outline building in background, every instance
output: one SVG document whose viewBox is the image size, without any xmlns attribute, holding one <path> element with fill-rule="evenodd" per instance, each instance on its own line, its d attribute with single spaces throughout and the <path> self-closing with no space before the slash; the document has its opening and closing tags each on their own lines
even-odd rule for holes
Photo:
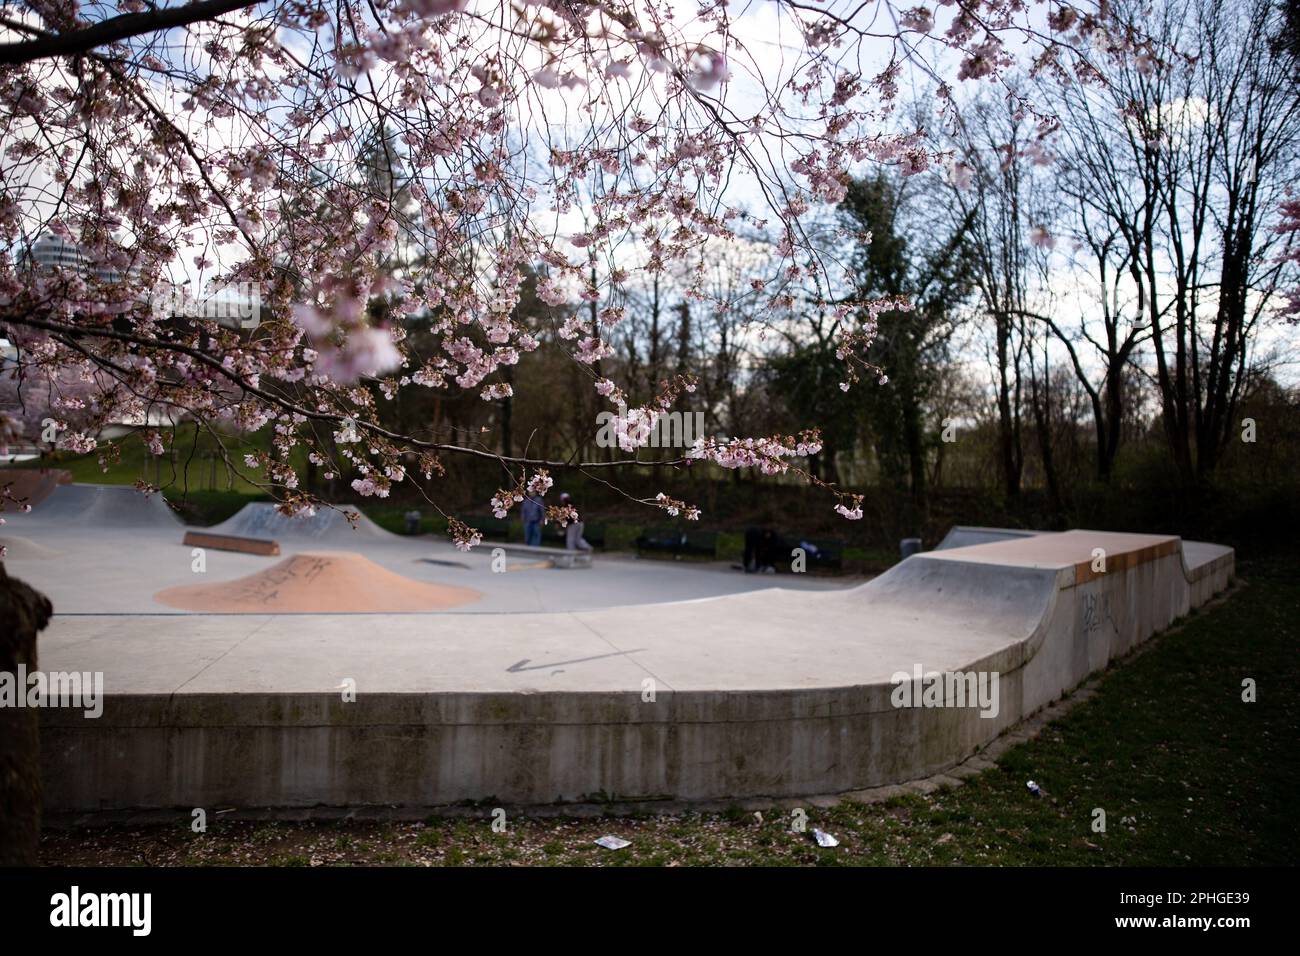
<svg viewBox="0 0 1300 956">
<path fill-rule="evenodd" d="M 57 236 L 50 232 L 45 232 L 37 238 L 20 257 L 27 260 L 39 269 L 51 269 L 58 268 L 66 270 L 78 269 L 93 275 L 102 282 L 109 283 L 121 281 L 125 274 L 109 268 L 92 266 L 90 259 L 80 245 Z"/>
</svg>

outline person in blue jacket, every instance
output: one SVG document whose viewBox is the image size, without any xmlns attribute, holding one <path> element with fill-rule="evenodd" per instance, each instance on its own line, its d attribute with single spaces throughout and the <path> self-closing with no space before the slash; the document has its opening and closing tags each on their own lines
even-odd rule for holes
<svg viewBox="0 0 1300 956">
<path fill-rule="evenodd" d="M 542 494 L 532 493 L 526 496 L 521 506 L 521 514 L 524 525 L 525 545 L 540 546 L 542 539 L 542 526 L 545 514 L 545 509 Z"/>
</svg>

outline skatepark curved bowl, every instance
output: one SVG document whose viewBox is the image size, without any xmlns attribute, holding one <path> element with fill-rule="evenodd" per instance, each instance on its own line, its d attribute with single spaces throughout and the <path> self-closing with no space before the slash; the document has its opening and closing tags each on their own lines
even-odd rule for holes
<svg viewBox="0 0 1300 956">
<path fill-rule="evenodd" d="M 427 807 L 491 798 L 511 805 L 591 800 L 715 800 L 855 791 L 943 772 L 1227 586 L 1233 570 L 1232 549 L 1159 536 L 1071 530 L 917 554 L 860 587 L 825 593 L 774 589 L 668 604 L 561 612 L 466 615 L 286 615 L 78 617 L 58 621 L 59 637 L 41 661 L 49 669 L 104 672 L 106 701 L 98 720 L 68 708 L 42 711 L 48 806 L 53 810 L 213 806 L 278 807 L 389 805 Z M 899 704 L 895 692 L 917 674 L 997 675 L 994 707 L 957 699 L 958 682 L 934 701 Z M 354 701 L 338 692 L 351 683 Z"/>
</svg>

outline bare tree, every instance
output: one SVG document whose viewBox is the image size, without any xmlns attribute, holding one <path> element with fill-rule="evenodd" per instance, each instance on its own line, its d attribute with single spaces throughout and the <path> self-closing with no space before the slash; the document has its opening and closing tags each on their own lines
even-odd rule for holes
<svg viewBox="0 0 1300 956">
<path fill-rule="evenodd" d="M 1023 427 L 1025 375 L 1037 375 L 1038 367 L 1025 360 L 1035 334 L 1026 321 L 1035 314 L 1033 295 L 1035 280 L 1045 269 L 1044 250 L 1054 242 L 1050 232 L 1054 208 L 1046 199 L 1034 167 L 1048 157 L 1042 142 L 1049 127 L 1025 114 L 1017 96 L 998 101 L 980 99 L 958 116 L 953 141 L 957 157 L 949 180 L 950 218 L 965 225 L 974 265 L 974 281 L 980 295 L 980 309 L 992 319 L 991 363 L 994 371 L 998 420 L 998 450 L 1004 493 L 1011 500 L 1020 494 L 1024 462 Z M 1039 382 L 1029 381 L 1031 397 L 1040 394 Z"/>
<path fill-rule="evenodd" d="M 1149 336 L 1165 436 L 1180 474 L 1188 484 L 1210 478 L 1234 429 L 1235 410 L 1252 374 L 1250 348 L 1262 323 L 1268 320 L 1290 265 L 1277 255 L 1282 240 L 1272 221 L 1297 170 L 1300 94 L 1294 82 L 1295 55 L 1272 41 L 1279 27 L 1278 10 L 1265 0 L 1220 3 L 1198 0 L 1193 6 L 1165 2 L 1154 9 L 1122 2 L 1114 14 L 1148 30 L 1155 39 L 1151 55 L 1105 65 L 1102 85 L 1059 87 L 1063 137 L 1067 145 L 1065 189 L 1079 206 L 1078 232 L 1096 264 L 1104 339 L 1092 341 L 1106 368 L 1101 388 L 1092 391 L 1098 425 L 1100 474 L 1107 475 L 1121 417 L 1120 368 Z"/>
</svg>

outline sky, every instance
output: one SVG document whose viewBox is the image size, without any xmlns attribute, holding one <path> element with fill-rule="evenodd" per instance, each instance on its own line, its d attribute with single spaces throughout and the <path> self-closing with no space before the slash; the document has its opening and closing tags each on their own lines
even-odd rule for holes
<svg viewBox="0 0 1300 956">
<path fill-rule="evenodd" d="M 748 115 L 761 105 L 765 89 L 788 74 L 802 47 L 802 39 L 787 9 L 771 0 L 745 0 L 729 5 L 732 38 L 739 45 L 728 51 L 729 79 L 718 92 L 737 115 Z M 552 134 L 564 135 L 567 127 L 577 130 L 583 117 L 575 107 L 585 99 L 583 90 L 537 89 L 522 105 L 521 121 L 530 124 L 546 121 Z M 247 133 L 236 120 L 213 119 L 200 109 L 182 110 L 183 94 L 156 83 L 155 94 L 164 110 L 213 144 L 246 141 Z M 1094 292 L 1062 257 L 1053 274 L 1052 295 L 1067 313 L 1088 316 Z M 932 72 L 955 75 L 954 56 L 944 55 L 930 62 L 919 59 L 903 74 L 901 99 L 922 94 L 933 85 Z M 211 275 L 229 266 L 228 254 L 207 254 L 216 264 L 204 271 L 194 264 L 200 245 L 182 251 L 172 279 L 200 289 Z M 861 10 L 856 22 L 892 34 L 897 29 L 889 5 L 831 0 L 823 6 L 836 11 Z M 742 169 L 729 179 L 723 197 L 726 203 L 760 210 L 764 202 L 756 177 Z M 885 63 L 892 45 L 883 39 L 865 41 L 852 62 L 865 75 L 872 75 Z M 696 0 L 673 0 L 674 22 L 687 39 L 706 40 L 706 30 L 695 20 Z M 555 219 L 540 202 L 537 217 L 544 230 L 571 235 L 583 229 L 580 211 Z M 774 174 L 789 175 L 784 168 L 794 158 L 784 143 L 770 140 L 762 144 L 771 154 Z M 210 26 L 198 25 L 191 30 L 198 41 L 187 44 L 187 57 L 205 60 L 201 42 L 213 33 Z M 1286 345 L 1287 335 L 1274 332 L 1260 339 L 1265 350 Z M 1300 367 L 1293 362 L 1283 368 L 1284 381 L 1300 382 Z M 496 0 L 471 0 L 471 10 L 482 13 L 496 8 Z M 388 77 L 387 65 L 381 60 L 371 72 L 381 88 Z M 290 47 L 306 52 L 303 37 L 285 37 Z M 639 256 L 633 243 L 624 247 L 622 254 L 634 262 Z M 1037 7 L 1027 21 L 1041 27 L 1042 9 Z M 941 27 L 951 12 L 941 7 L 936 13 Z M 530 51 L 538 70 L 546 64 L 540 54 Z M 235 13 L 224 18 L 232 23 L 247 18 L 247 14 Z M 0 41 L 10 39 L 13 33 L 0 27 Z M 486 34 L 479 42 L 489 50 L 492 38 Z M 37 187 L 49 184 L 36 179 L 31 184 Z"/>
</svg>

